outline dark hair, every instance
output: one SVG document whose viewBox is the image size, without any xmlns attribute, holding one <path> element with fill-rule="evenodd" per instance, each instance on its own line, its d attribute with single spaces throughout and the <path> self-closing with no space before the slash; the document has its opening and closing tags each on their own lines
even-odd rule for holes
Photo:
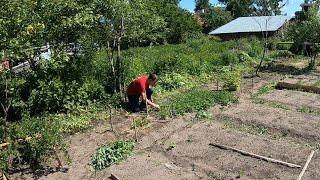
<svg viewBox="0 0 320 180">
<path fill-rule="evenodd" d="M 155 73 L 151 73 L 148 78 L 149 79 L 153 81 L 157 80 L 158 79 L 158 75 Z"/>
</svg>

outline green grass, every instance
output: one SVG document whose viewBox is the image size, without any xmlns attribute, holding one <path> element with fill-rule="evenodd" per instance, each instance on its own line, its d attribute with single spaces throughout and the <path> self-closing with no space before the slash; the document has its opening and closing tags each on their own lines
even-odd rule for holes
<svg viewBox="0 0 320 180">
<path fill-rule="evenodd" d="M 267 94 L 275 89 L 275 84 L 273 83 L 274 84 L 269 84 L 262 87 L 253 95 L 253 98 L 258 98 L 256 97 L 261 96 Z"/>
<path fill-rule="evenodd" d="M 303 107 L 300 107 L 296 110 L 299 112 L 305 113 L 317 116 L 320 116 L 320 110 L 316 109 L 306 106 L 301 106 Z"/>
<path fill-rule="evenodd" d="M 318 87 L 320 86 L 320 80 L 318 80 L 312 85 Z"/>
<path fill-rule="evenodd" d="M 234 122 L 233 120 L 229 119 L 226 118 L 224 121 L 224 125 L 226 128 L 233 129 L 250 134 L 264 136 L 269 134 L 269 129 L 265 127 L 257 125 L 240 124 Z"/>
<path fill-rule="evenodd" d="M 136 128 L 134 127 L 138 128 L 147 127 L 149 125 L 150 121 L 145 117 L 140 117 L 142 118 L 138 118 L 134 120 L 136 121 L 132 122 L 131 129 Z"/>
<path fill-rule="evenodd" d="M 91 161 L 90 165 L 96 170 L 101 170 L 106 168 L 110 166 L 115 163 L 119 162 L 128 158 L 132 153 L 134 147 L 134 143 L 130 141 L 117 141 L 103 146 L 98 149 L 97 150 L 95 154 L 91 157 Z"/>
<path fill-rule="evenodd" d="M 254 98 L 253 101 L 254 103 L 259 104 L 263 104 L 268 106 L 270 107 L 286 110 L 291 110 L 291 108 L 287 105 L 281 103 L 273 102 L 268 101 L 263 99 L 258 98 Z"/>
</svg>

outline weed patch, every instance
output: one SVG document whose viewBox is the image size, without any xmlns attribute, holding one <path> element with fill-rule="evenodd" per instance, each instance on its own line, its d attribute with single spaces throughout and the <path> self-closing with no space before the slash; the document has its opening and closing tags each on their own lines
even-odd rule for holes
<svg viewBox="0 0 320 180">
<path fill-rule="evenodd" d="M 284 104 L 275 102 L 270 102 L 266 100 L 258 98 L 254 98 L 256 99 L 253 99 L 253 102 L 257 104 L 262 104 L 275 108 L 286 110 L 290 110 L 292 109 L 288 106 Z"/>
<path fill-rule="evenodd" d="M 298 112 L 305 113 L 317 116 L 320 116 L 320 110 L 316 109 L 306 106 L 301 106 L 303 107 L 299 107 L 297 110 Z"/>
<path fill-rule="evenodd" d="M 138 128 L 146 127 L 148 126 L 150 122 L 146 117 L 142 117 L 142 118 L 135 119 L 135 120 L 136 121 L 132 122 L 131 129 L 134 129 L 135 127 Z"/>
<path fill-rule="evenodd" d="M 264 95 L 274 90 L 275 89 L 275 85 L 276 85 L 274 82 L 273 84 L 269 84 L 262 87 L 253 95 L 253 98 L 257 98 L 256 97 Z"/>
<path fill-rule="evenodd" d="M 269 134 L 269 130 L 268 128 L 257 125 L 240 124 L 236 123 L 229 119 L 225 119 L 224 121 L 224 125 L 226 128 L 233 129 L 250 134 L 257 135 L 267 135 Z"/>
<path fill-rule="evenodd" d="M 203 111 L 207 109 L 211 106 L 215 104 L 228 105 L 228 104 L 238 102 L 238 97 L 237 97 L 233 94 L 229 92 L 223 91 L 219 92 L 215 92 L 207 90 L 192 90 L 187 92 L 179 94 L 174 95 L 167 104 L 162 106 L 160 111 L 158 115 L 163 119 L 167 117 L 173 117 L 185 114 L 186 113 L 196 112 Z"/>
<path fill-rule="evenodd" d="M 93 156 L 92 156 L 90 165 L 96 170 L 101 170 L 106 168 L 117 162 L 124 160 L 129 157 L 132 153 L 134 147 L 134 143 L 130 141 L 117 141 L 110 144 L 100 147 Z"/>
</svg>

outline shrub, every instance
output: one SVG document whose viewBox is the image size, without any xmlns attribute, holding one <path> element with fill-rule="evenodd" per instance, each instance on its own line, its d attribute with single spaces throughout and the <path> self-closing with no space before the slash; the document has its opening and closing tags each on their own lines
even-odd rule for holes
<svg viewBox="0 0 320 180">
<path fill-rule="evenodd" d="M 294 55 L 293 53 L 287 50 L 276 50 L 278 51 L 273 51 L 270 55 L 271 58 L 284 58 L 293 57 Z"/>
<path fill-rule="evenodd" d="M 33 167 L 39 166 L 43 159 L 51 155 L 52 151 L 55 147 L 59 148 L 63 146 L 62 139 L 62 135 L 59 130 L 62 125 L 57 121 L 46 119 L 40 117 L 38 118 L 34 118 L 25 120 L 19 123 L 15 123 L 10 126 L 9 132 L 9 136 L 12 141 L 15 142 L 14 147 L 18 154 L 15 158 L 19 158 L 28 163 Z M 21 139 L 26 139 L 27 137 L 31 137 L 31 139 L 21 143 L 23 144 L 18 144 L 16 140 Z"/>
<path fill-rule="evenodd" d="M 236 91 L 240 88 L 241 82 L 241 76 L 240 71 L 234 70 L 236 71 L 228 71 L 224 72 L 223 76 L 222 80 L 223 79 L 224 86 L 223 87 L 227 90 L 232 91 Z"/>
<path fill-rule="evenodd" d="M 234 65 L 238 63 L 239 62 L 239 58 L 236 53 L 228 51 L 229 52 L 225 52 L 221 54 L 222 65 L 225 66 Z"/>
<path fill-rule="evenodd" d="M 91 161 L 90 165 L 96 170 L 101 170 L 105 168 L 110 166 L 115 163 L 123 160 L 127 158 L 131 155 L 132 152 L 134 147 L 134 143 L 129 141 L 117 141 L 103 146 L 98 149 L 95 154 L 91 157 Z"/>
<path fill-rule="evenodd" d="M 189 78 L 185 75 L 182 75 L 178 73 L 172 72 L 174 73 L 165 74 L 161 76 L 160 75 L 159 82 L 160 89 L 169 90 L 169 91 L 175 89 L 179 88 L 183 86 L 187 83 L 188 79 Z"/>
</svg>

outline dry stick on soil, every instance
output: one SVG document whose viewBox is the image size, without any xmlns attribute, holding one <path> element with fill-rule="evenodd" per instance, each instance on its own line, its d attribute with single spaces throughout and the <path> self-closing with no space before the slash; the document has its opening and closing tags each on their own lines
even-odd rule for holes
<svg viewBox="0 0 320 180">
<path fill-rule="evenodd" d="M 133 121 L 135 134 L 135 142 L 138 142 L 137 131 L 136 127 L 135 118 L 133 116 Z"/>
<path fill-rule="evenodd" d="M 110 179 L 115 180 L 119 180 L 121 179 L 116 176 L 117 175 L 112 174 L 111 173 Z"/>
<path fill-rule="evenodd" d="M 211 143 L 208 145 L 213 146 L 223 149 L 227 150 L 231 150 L 239 153 L 243 155 L 249 156 L 255 158 L 261 159 L 266 161 L 269 162 L 275 163 L 287 166 L 287 167 L 296 168 L 301 168 L 301 166 L 299 165 L 294 164 L 286 162 L 279 160 L 274 159 L 266 157 L 252 153 L 241 150 L 227 146 L 221 145 L 215 143 Z"/>
<path fill-rule="evenodd" d="M 303 169 L 300 174 L 297 180 L 301 180 L 301 179 L 305 172 L 314 154 L 314 151 L 312 151 L 309 156 L 306 163 L 303 168 Z"/>
<path fill-rule="evenodd" d="M 112 110 L 110 106 L 109 107 L 109 122 L 111 127 L 111 131 L 114 132 L 112 121 Z"/>
</svg>

